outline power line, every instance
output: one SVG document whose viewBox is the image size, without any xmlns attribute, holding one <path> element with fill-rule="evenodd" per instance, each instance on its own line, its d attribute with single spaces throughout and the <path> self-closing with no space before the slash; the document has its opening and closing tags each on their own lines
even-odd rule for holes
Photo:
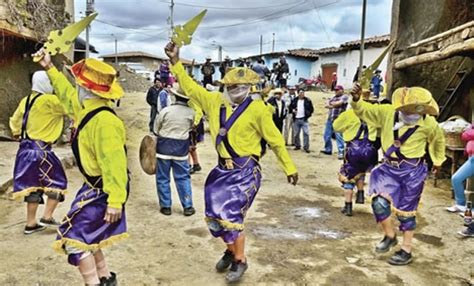
<svg viewBox="0 0 474 286">
<path fill-rule="evenodd" d="M 268 6 L 254 7 L 232 7 L 212 6 L 200 5 L 184 3 L 180 2 L 176 2 L 173 4 L 177 5 L 191 7 L 202 8 L 206 9 L 227 10 L 247 10 L 264 9 L 268 9 L 275 8 L 292 5 L 294 3 L 284 3 L 277 5 Z M 165 0 L 161 1 L 158 1 L 164 3 L 169 3 L 169 1 L 163 1 Z"/>
</svg>

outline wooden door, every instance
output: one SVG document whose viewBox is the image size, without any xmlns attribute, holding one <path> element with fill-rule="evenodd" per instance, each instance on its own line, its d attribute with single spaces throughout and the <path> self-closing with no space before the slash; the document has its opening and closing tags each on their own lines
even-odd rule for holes
<svg viewBox="0 0 474 286">
<path fill-rule="evenodd" d="M 322 65 L 322 74 L 323 80 L 326 85 L 326 86 L 329 90 L 331 88 L 332 76 L 333 78 L 332 74 L 335 72 L 337 72 L 337 64 L 325 64 L 327 65 Z"/>
</svg>

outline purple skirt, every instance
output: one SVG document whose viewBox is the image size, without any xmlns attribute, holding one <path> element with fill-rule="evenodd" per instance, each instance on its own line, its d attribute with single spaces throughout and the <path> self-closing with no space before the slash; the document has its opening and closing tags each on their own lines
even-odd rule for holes
<svg viewBox="0 0 474 286">
<path fill-rule="evenodd" d="M 104 221 L 104 218 L 107 207 L 107 201 L 108 195 L 100 189 L 90 187 L 88 184 L 84 184 L 78 192 L 67 215 L 66 215 L 58 229 L 58 235 L 54 247 L 58 251 L 65 251 L 65 245 L 85 251 L 94 251 L 107 246 L 118 240 L 128 236 L 127 231 L 125 210 L 123 207 L 121 219 L 117 222 L 109 224 Z"/>
<path fill-rule="evenodd" d="M 205 183 L 205 212 L 206 218 L 210 232 L 215 237 L 221 237 L 225 243 L 233 243 L 238 237 L 240 233 L 244 228 L 244 220 L 247 211 L 252 204 L 261 184 L 261 172 L 260 167 L 257 161 L 250 157 L 233 159 L 234 163 L 234 169 L 228 171 L 221 163 L 211 171 Z"/>
<path fill-rule="evenodd" d="M 369 195 L 381 195 L 391 201 L 395 213 L 400 216 L 415 216 L 422 193 L 424 185 L 424 182 L 428 174 L 428 170 L 426 164 L 420 162 L 416 166 L 406 163 L 401 163 L 400 167 L 393 166 L 385 162 L 372 170 L 370 178 L 370 184 Z"/>
<path fill-rule="evenodd" d="M 46 192 L 55 192 L 64 194 L 67 188 L 67 181 L 65 172 L 59 159 L 52 150 L 51 145 L 41 141 L 29 140 L 24 140 L 20 141 L 20 146 L 16 156 L 14 171 L 13 198 L 19 198 L 27 196 L 32 192 L 39 190 Z"/>
<path fill-rule="evenodd" d="M 365 175 L 365 173 L 369 171 L 377 164 L 378 158 L 378 154 L 376 149 L 370 141 L 366 140 L 353 140 L 347 144 L 345 155 L 344 162 L 340 170 L 340 178 L 341 182 L 346 183 L 355 183 L 360 177 Z"/>
</svg>

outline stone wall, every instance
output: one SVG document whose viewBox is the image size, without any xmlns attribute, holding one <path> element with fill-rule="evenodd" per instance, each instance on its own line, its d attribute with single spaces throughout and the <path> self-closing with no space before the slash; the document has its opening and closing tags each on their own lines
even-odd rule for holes
<svg viewBox="0 0 474 286">
<path fill-rule="evenodd" d="M 390 66 L 395 62 L 414 55 L 415 49 L 406 49 L 410 44 L 435 35 L 470 21 L 474 20 L 474 1 L 470 0 L 418 0 L 414 1 L 410 0 L 394 0 L 392 12 L 392 29 L 391 31 L 392 39 L 396 39 L 396 43 L 390 57 Z M 403 70 L 395 70 L 390 67 L 389 81 L 390 90 L 403 86 L 422 86 L 430 90 L 437 99 L 443 92 L 451 78 L 464 58 L 462 57 L 454 57 L 449 59 L 411 67 Z M 467 118 L 470 118 L 469 89 L 469 83 L 460 94 L 452 113 L 461 115 Z M 474 63 L 473 58 L 468 58 L 467 66 L 472 71 L 474 68 Z"/>
<path fill-rule="evenodd" d="M 31 90 L 30 78 L 33 72 L 40 68 L 38 64 L 33 63 L 30 54 L 34 52 L 41 46 L 36 43 L 43 41 L 47 38 L 49 31 L 61 28 L 67 25 L 71 20 L 71 15 L 65 12 L 66 0 L 0 0 L 0 125 L 6 126 L 9 131 L 8 124 L 9 118 L 13 113 L 21 98 L 29 94 Z"/>
</svg>

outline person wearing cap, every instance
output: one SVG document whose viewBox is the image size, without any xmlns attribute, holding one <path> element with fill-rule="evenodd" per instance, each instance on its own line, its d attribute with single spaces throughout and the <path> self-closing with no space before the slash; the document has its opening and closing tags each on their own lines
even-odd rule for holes
<svg viewBox="0 0 474 286">
<path fill-rule="evenodd" d="M 338 78 L 337 77 L 337 73 L 335 72 L 332 73 L 331 87 L 331 91 L 336 91 Z"/>
<path fill-rule="evenodd" d="M 353 202 L 353 190 L 357 187 L 356 204 L 363 204 L 365 200 L 364 197 L 364 184 L 366 173 L 372 169 L 378 162 L 378 150 L 375 145 L 377 134 L 377 129 L 360 120 L 351 108 L 343 112 L 333 123 L 333 127 L 335 132 L 341 133 L 346 144 L 346 148 L 344 156 L 344 160 L 339 173 L 339 181 L 341 182 L 345 197 L 345 204 L 341 211 L 345 216 L 352 216 Z M 366 92 L 370 95 L 370 91 Z"/>
<path fill-rule="evenodd" d="M 67 254 L 69 263 L 78 267 L 86 285 L 116 285 L 116 275 L 108 270 L 102 248 L 128 237 L 124 207 L 129 191 L 126 149 L 125 144 L 126 138 L 124 125 L 111 108 L 113 101 L 122 97 L 124 93 L 117 80 L 115 69 L 111 66 L 95 59 L 87 59 L 80 61 L 72 66 L 71 71 L 75 79 L 76 87 L 72 85 L 62 73 L 52 64 L 50 55 L 42 50 L 33 56 L 42 57 L 40 64 L 45 68 L 54 88 L 56 94 L 67 114 L 74 119 L 77 128 L 72 144 L 72 149 L 79 169 L 84 177 L 84 184 L 78 191 L 69 211 L 58 228 L 58 235 L 54 245 L 55 250 Z"/>
<path fill-rule="evenodd" d="M 21 100 L 10 120 L 10 126 L 13 136 L 20 141 L 19 149 L 16 156 L 14 169 L 13 192 L 13 198 L 23 198 L 27 205 L 27 219 L 23 234 L 31 234 L 43 230 L 47 227 L 57 227 L 59 223 L 53 218 L 53 214 L 59 202 L 64 201 L 64 197 L 67 187 L 67 179 L 61 162 L 53 151 L 52 146 L 62 134 L 65 111 L 54 92 L 52 85 L 45 71 L 38 71 L 33 74 L 32 81 L 32 93 Z M 43 215 L 38 224 L 36 214 L 39 204 L 44 204 L 43 193 L 48 197 Z"/>
<path fill-rule="evenodd" d="M 372 208 L 376 221 L 381 224 L 384 234 L 384 239 L 375 247 L 376 253 L 385 253 L 398 243 L 391 218 L 392 210 L 400 222 L 399 228 L 403 235 L 403 242 L 400 250 L 391 257 L 388 262 L 393 265 L 405 265 L 412 262 L 412 241 L 416 227 L 416 213 L 421 197 L 425 180 L 428 174 L 428 168 L 424 161 L 427 145 L 429 154 L 433 162 L 433 172 L 437 173 L 445 159 L 445 140 L 443 131 L 439 126 L 434 116 L 438 115 L 439 107 L 429 91 L 420 87 L 407 87 L 399 88 L 392 94 L 392 104 L 374 105 L 360 100 L 361 90 L 360 85 L 356 84 L 351 92 L 353 99 L 351 104 L 356 115 L 370 126 L 381 129 L 381 139 L 384 152 L 384 162 L 371 171 L 369 194 L 373 196 L 372 201 Z"/>
<path fill-rule="evenodd" d="M 208 84 L 212 85 L 213 83 L 213 74 L 215 73 L 215 69 L 212 63 L 211 62 L 211 58 L 209 55 L 207 58 L 206 56 L 206 61 L 203 65 L 201 69 L 201 72 L 203 76 L 203 82 L 202 82 L 204 87 Z"/>
<path fill-rule="evenodd" d="M 380 69 L 376 69 L 376 70 L 374 73 L 374 75 L 371 80 L 371 89 L 375 97 L 378 99 L 382 90 L 382 83 L 383 79 L 381 75 L 381 71 Z"/>
<path fill-rule="evenodd" d="M 342 160 L 344 157 L 344 140 L 342 134 L 338 132 L 334 132 L 333 123 L 338 117 L 341 113 L 345 111 L 347 107 L 349 98 L 348 96 L 344 94 L 344 87 L 338 84 L 335 88 L 335 96 L 328 100 L 325 106 L 328 110 L 328 117 L 326 123 L 325 130 L 323 135 L 324 143 L 324 149 L 320 151 L 323 154 L 328 155 L 332 155 L 333 146 L 332 139 L 333 133 L 335 136 L 338 152 L 338 159 Z"/>
<path fill-rule="evenodd" d="M 303 149 L 306 153 L 310 153 L 309 146 L 309 119 L 312 115 L 314 111 L 314 107 L 311 100 L 305 96 L 305 92 L 302 88 L 298 90 L 298 95 L 292 102 L 290 106 L 291 111 L 293 116 L 293 131 L 294 143 L 295 147 L 294 150 L 300 150 L 301 148 L 300 132 L 303 130 Z"/>
<path fill-rule="evenodd" d="M 228 69 L 232 67 L 232 63 L 230 57 L 228 56 L 226 56 L 224 60 L 220 65 L 219 70 L 221 75 L 221 79 L 223 79 L 228 70 Z"/>
<path fill-rule="evenodd" d="M 292 147 L 294 144 L 293 121 L 293 116 L 290 111 L 290 107 L 292 102 L 296 97 L 296 88 L 293 86 L 287 89 L 284 94 L 282 98 L 285 103 L 287 107 L 287 115 L 284 120 L 284 125 L 283 134 L 285 142 L 287 146 L 291 145 Z"/>
<path fill-rule="evenodd" d="M 285 117 L 287 116 L 288 108 L 286 105 L 285 101 L 282 100 L 283 92 L 282 88 L 278 88 L 273 90 L 270 92 L 270 98 L 266 101 L 271 105 L 272 105 L 274 109 L 273 116 L 273 120 L 276 126 L 280 131 L 281 132 L 283 132 L 283 125 Z"/>
<path fill-rule="evenodd" d="M 193 127 L 195 113 L 192 108 L 188 106 L 189 97 L 182 91 L 178 83 L 175 83 L 170 90 L 175 98 L 175 103 L 163 109 L 158 116 L 154 126 L 154 131 L 157 135 L 156 154 L 157 159 L 156 178 L 156 184 L 158 193 L 160 208 L 160 212 L 165 215 L 171 215 L 171 205 L 170 172 L 173 171 L 174 180 L 185 216 L 192 216 L 195 212 L 192 200 L 191 179 L 189 169 L 188 157 L 190 146 L 190 133 Z"/>
<path fill-rule="evenodd" d="M 183 90 L 194 102 L 200 106 L 208 118 L 211 137 L 214 141 L 219 158 L 218 164 L 207 177 L 205 188 L 205 214 L 209 230 L 214 237 L 220 237 L 228 247 L 223 256 L 216 265 L 216 271 L 224 272 L 230 269 L 226 276 L 227 282 L 235 282 L 239 281 L 248 267 L 244 249 L 245 244 L 244 219 L 248 210 L 252 204 L 261 184 L 261 168 L 259 164 L 259 158 L 261 154 L 261 139 L 265 139 L 275 154 L 290 183 L 296 184 L 298 178 L 297 171 L 285 147 L 283 137 L 273 122 L 271 112 L 265 102 L 259 99 L 254 99 L 249 95 L 251 87 L 259 82 L 259 76 L 249 68 L 234 68 L 227 73 L 222 81 L 224 92 L 209 92 L 197 84 L 189 77 L 179 59 L 179 48 L 173 43 L 169 43 L 164 50 L 172 62 L 172 71 L 176 76 Z"/>
</svg>

